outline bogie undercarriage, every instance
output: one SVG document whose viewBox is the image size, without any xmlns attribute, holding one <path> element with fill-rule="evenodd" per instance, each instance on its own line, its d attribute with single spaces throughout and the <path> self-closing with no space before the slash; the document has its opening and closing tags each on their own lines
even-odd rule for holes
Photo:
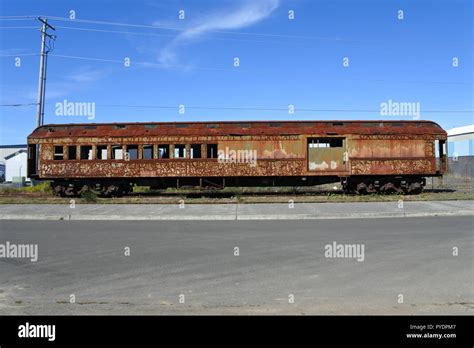
<svg viewBox="0 0 474 348">
<path fill-rule="evenodd" d="M 354 176 L 341 181 L 342 185 L 346 193 L 361 194 L 372 194 L 376 193 L 383 194 L 399 193 L 408 194 L 419 194 L 421 193 L 426 182 L 424 177 L 417 176 Z"/>
<path fill-rule="evenodd" d="M 313 186 L 340 182 L 345 193 L 350 194 L 417 194 L 421 193 L 425 184 L 425 178 L 418 176 L 354 176 L 341 178 L 336 176 L 328 176 L 322 177 L 313 176 L 309 177 L 231 177 L 193 178 L 158 178 L 124 179 L 113 180 L 100 178 L 93 179 L 55 180 L 51 183 L 54 194 L 64 197 L 81 196 L 84 192 L 92 191 L 103 197 L 118 197 L 126 195 L 132 192 L 135 185 L 142 186 L 149 186 L 153 189 L 165 189 L 169 187 L 178 188 L 189 188 L 211 190 L 218 190 L 227 187 L 239 187 L 292 186 L 296 187 L 303 186 Z"/>
</svg>

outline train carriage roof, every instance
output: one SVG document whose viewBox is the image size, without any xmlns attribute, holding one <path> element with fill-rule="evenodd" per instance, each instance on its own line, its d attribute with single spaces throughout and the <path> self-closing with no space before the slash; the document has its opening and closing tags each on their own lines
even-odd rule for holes
<svg viewBox="0 0 474 348">
<path fill-rule="evenodd" d="M 447 134 L 437 123 L 430 121 L 407 121 L 403 120 L 393 121 L 382 120 L 350 121 L 341 120 L 327 121 L 312 121 L 308 120 L 296 121 L 274 120 L 276 121 L 229 121 L 221 122 L 217 121 L 209 122 L 152 122 L 130 123 L 98 123 L 76 124 L 48 124 L 36 128 L 29 137 L 39 138 L 72 137 L 129 136 L 153 136 L 174 135 L 179 136 L 230 135 L 288 135 L 311 134 L 324 134 L 331 136 L 354 134 Z"/>
</svg>

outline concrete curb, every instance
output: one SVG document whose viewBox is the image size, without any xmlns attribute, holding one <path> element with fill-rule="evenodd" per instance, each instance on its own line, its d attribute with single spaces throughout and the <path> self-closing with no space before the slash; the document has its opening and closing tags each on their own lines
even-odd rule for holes
<svg viewBox="0 0 474 348">
<path fill-rule="evenodd" d="M 405 212 L 389 213 L 384 212 L 380 213 L 355 213 L 332 215 L 294 214 L 262 215 L 236 214 L 220 215 L 151 215 L 147 216 L 125 215 L 76 215 L 72 214 L 68 215 L 38 215 L 8 214 L 0 214 L 0 220 L 54 220 L 59 221 L 63 220 L 70 221 L 82 221 L 86 220 L 97 221 L 146 221 L 169 220 L 175 221 L 184 220 L 208 221 L 219 220 L 225 220 L 229 221 L 236 220 L 310 220 L 333 219 L 356 219 L 379 218 L 397 218 L 420 217 L 443 216 L 474 216 L 474 211 L 470 210 L 462 210 L 458 211 L 442 211 L 436 212 L 414 213 Z"/>
</svg>

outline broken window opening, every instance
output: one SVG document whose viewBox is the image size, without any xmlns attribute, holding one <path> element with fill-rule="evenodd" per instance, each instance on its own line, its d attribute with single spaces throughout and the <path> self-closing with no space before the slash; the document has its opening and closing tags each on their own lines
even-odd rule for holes
<svg viewBox="0 0 474 348">
<path fill-rule="evenodd" d="M 101 160 L 107 160 L 107 146 L 105 145 L 97 145 L 96 150 L 96 159 Z"/>
<path fill-rule="evenodd" d="M 168 159 L 170 158 L 169 149 L 170 145 L 166 144 L 162 145 L 158 145 L 158 158 L 161 159 Z"/>
<path fill-rule="evenodd" d="M 192 159 L 196 158 L 200 158 L 202 157 L 201 150 L 201 144 L 191 144 L 190 149 L 190 158 Z"/>
<path fill-rule="evenodd" d="M 92 146 L 81 146 L 80 149 L 80 159 L 83 160 L 92 160 Z"/>
<path fill-rule="evenodd" d="M 77 158 L 77 147 L 75 146 L 68 146 L 68 160 L 76 160 Z"/>
<path fill-rule="evenodd" d="M 123 152 L 122 145 L 111 145 L 111 159 L 120 160 L 124 159 L 123 158 Z"/>
<path fill-rule="evenodd" d="M 154 156 L 153 151 L 153 145 L 143 145 L 142 154 L 142 159 L 148 160 L 149 159 L 153 159 Z"/>
<path fill-rule="evenodd" d="M 138 158 L 138 145 L 126 145 L 126 160 L 137 160 Z"/>
<path fill-rule="evenodd" d="M 185 144 L 175 144 L 174 147 L 174 158 L 186 158 L 186 148 Z"/>
<path fill-rule="evenodd" d="M 218 145 L 216 144 L 207 144 L 207 158 L 217 158 L 218 156 Z"/>
</svg>

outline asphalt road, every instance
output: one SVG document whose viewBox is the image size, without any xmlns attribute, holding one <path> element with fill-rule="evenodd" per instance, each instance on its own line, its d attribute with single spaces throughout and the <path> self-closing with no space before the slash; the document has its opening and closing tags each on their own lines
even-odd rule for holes
<svg viewBox="0 0 474 348">
<path fill-rule="evenodd" d="M 474 314 L 474 244 L 473 217 L 445 217 L 270 221 L 0 221 L 0 243 L 38 244 L 38 262 L 32 262 L 28 259 L 0 258 L 0 314 L 275 314 Z M 325 258 L 325 246 L 334 243 L 364 245 L 364 260 L 359 262 L 354 258 Z M 458 247 L 458 256 L 453 256 L 453 247 Z M 125 247 L 130 247 L 130 256 L 125 255 Z M 70 303 L 72 293 L 76 303 Z"/>
</svg>

